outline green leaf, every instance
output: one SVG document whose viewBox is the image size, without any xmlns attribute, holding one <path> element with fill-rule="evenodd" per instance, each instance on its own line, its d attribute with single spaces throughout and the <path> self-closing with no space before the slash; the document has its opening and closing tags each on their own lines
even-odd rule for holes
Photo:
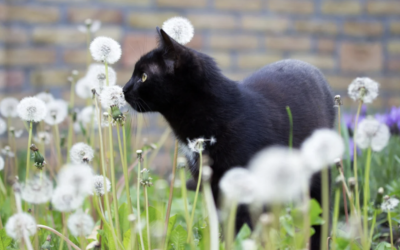
<svg viewBox="0 0 400 250">
<path fill-rule="evenodd" d="M 309 209 L 310 221 L 311 225 L 321 225 L 323 224 L 323 220 L 320 216 L 322 212 L 322 209 L 319 203 L 314 199 L 313 198 L 310 202 L 310 211 Z"/>
<path fill-rule="evenodd" d="M 107 240 L 107 245 L 109 250 L 116 250 L 116 246 L 114 245 L 116 245 L 113 238 L 113 234 L 111 228 L 109 228 L 105 223 L 104 226 L 104 233 L 105 237 Z M 99 229 L 99 233 L 100 235 L 100 231 Z"/>
<path fill-rule="evenodd" d="M 124 203 L 119 207 L 118 212 L 119 218 L 121 230 L 123 230 L 120 232 L 126 232 L 130 227 L 130 223 L 128 219 L 127 219 L 130 213 L 129 208 L 127 204 L 128 203 Z"/>
<path fill-rule="evenodd" d="M 174 249 L 177 250 L 184 250 L 185 248 L 186 241 L 187 237 L 187 233 L 185 229 L 180 225 L 178 225 L 173 231 L 171 234 L 171 238 L 170 242 L 174 245 Z"/>
<path fill-rule="evenodd" d="M 376 250 L 387 250 L 391 249 L 391 244 L 387 242 L 381 242 L 377 245 Z"/>
<path fill-rule="evenodd" d="M 0 250 L 6 250 L 9 245 L 10 247 L 11 241 L 12 243 L 12 238 L 7 235 L 5 229 L 1 229 L 0 232 Z"/>
<path fill-rule="evenodd" d="M 172 231 L 176 223 L 177 217 L 177 215 L 174 215 L 169 218 L 167 233 L 165 241 L 168 242 Z"/>
<path fill-rule="evenodd" d="M 236 240 L 242 241 L 250 237 L 251 233 L 251 230 L 247 224 L 244 224 L 241 228 L 238 234 L 237 235 Z"/>
<path fill-rule="evenodd" d="M 130 249 L 131 239 L 131 229 L 127 230 L 124 234 L 123 239 L 123 244 L 125 249 Z"/>
</svg>

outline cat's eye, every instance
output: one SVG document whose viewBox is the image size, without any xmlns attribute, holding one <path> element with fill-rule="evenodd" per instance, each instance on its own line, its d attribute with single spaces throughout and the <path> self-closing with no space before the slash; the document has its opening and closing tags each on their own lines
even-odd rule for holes
<svg viewBox="0 0 400 250">
<path fill-rule="evenodd" d="M 144 73 L 142 75 L 141 81 L 142 79 L 142 82 L 145 82 L 147 79 L 147 75 L 148 74 Z"/>
</svg>

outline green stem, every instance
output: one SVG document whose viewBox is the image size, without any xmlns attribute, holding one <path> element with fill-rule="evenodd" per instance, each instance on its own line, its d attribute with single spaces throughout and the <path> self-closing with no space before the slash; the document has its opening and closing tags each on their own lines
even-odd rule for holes
<svg viewBox="0 0 400 250">
<path fill-rule="evenodd" d="M 64 235 L 67 237 L 62 237 L 62 241 L 61 241 L 59 246 L 59 250 L 62 250 L 63 249 L 64 241 L 66 241 L 67 238 L 68 240 L 67 229 L 67 222 L 65 218 L 65 214 L 64 212 L 60 213 L 62 214 L 62 235 Z"/>
<path fill-rule="evenodd" d="M 127 166 L 126 157 L 125 152 L 126 154 L 126 146 L 124 143 L 124 152 L 122 148 L 119 128 L 117 128 L 117 132 L 118 140 L 120 155 L 121 160 L 123 169 L 123 173 L 125 181 L 125 187 L 127 196 L 127 200 L 130 213 L 133 214 L 133 209 L 131 201 L 130 189 L 129 184 L 129 179 Z M 124 132 L 125 129 L 125 127 L 123 124 L 121 128 Z"/>
<path fill-rule="evenodd" d="M 87 68 L 88 70 L 91 62 L 91 55 L 89 47 L 90 47 L 90 38 L 91 36 L 89 28 L 87 28 L 86 38 L 87 52 Z"/>
<path fill-rule="evenodd" d="M 292 148 L 293 144 L 293 120 L 291 110 L 289 106 L 286 106 L 286 110 L 289 118 L 290 129 L 289 144 L 289 148 Z"/>
<path fill-rule="evenodd" d="M 232 202 L 234 203 L 230 204 L 230 211 L 227 225 L 226 234 L 226 242 L 225 240 L 226 249 L 233 249 L 234 240 L 235 224 L 235 220 L 238 206 L 237 202 Z"/>
<path fill-rule="evenodd" d="M 106 77 L 106 86 L 109 86 L 109 82 L 108 71 L 108 64 L 106 60 L 104 60 L 105 69 Z M 111 116 L 111 113 L 110 114 Z"/>
<path fill-rule="evenodd" d="M 387 212 L 388 218 L 388 219 L 390 230 L 390 236 L 391 248 L 394 249 L 395 249 L 393 242 L 393 232 L 392 227 L 391 216 L 390 211 Z"/>
<path fill-rule="evenodd" d="M 148 249 L 151 250 L 151 246 L 150 233 L 150 226 L 149 215 L 149 211 L 148 207 L 149 207 L 148 201 L 147 186 L 144 186 L 144 193 L 145 203 L 146 217 L 146 221 L 147 235 L 148 245 Z"/>
<path fill-rule="evenodd" d="M 172 173 L 172 177 L 170 185 L 170 190 L 169 195 L 168 204 L 165 221 L 164 230 L 166 236 L 169 220 L 172 203 L 173 193 L 174 189 L 174 185 L 176 173 L 177 160 L 178 150 L 178 140 L 175 140 L 174 152 L 173 165 Z"/>
<path fill-rule="evenodd" d="M 345 216 L 346 220 L 346 223 L 348 223 L 348 207 L 347 203 L 345 182 L 342 183 L 344 183 L 342 187 L 343 199 Z M 338 108 L 338 119 L 337 117 L 338 123 L 338 132 L 341 136 L 342 138 L 341 123 L 341 105 L 339 104 L 337 108 Z M 343 172 L 343 168 L 342 159 L 340 162 L 341 166 L 339 170 L 342 176 L 343 179 L 344 177 Z M 344 178 L 343 180 L 345 180 Z"/>
<path fill-rule="evenodd" d="M 190 225 L 192 226 L 193 224 L 196 207 L 199 191 L 201 182 L 202 174 L 202 153 L 200 150 L 199 155 L 199 172 L 197 186 L 194 201 L 193 205 L 192 210 L 190 221 Z M 192 233 L 192 228 L 188 228 L 188 234 L 187 243 L 189 243 L 191 239 Z"/>
<path fill-rule="evenodd" d="M 353 156 L 354 154 L 353 166 L 355 182 L 355 202 L 356 204 L 357 214 L 361 214 L 359 194 L 358 181 L 358 175 L 357 156 L 357 147 L 356 143 L 354 139 L 357 131 L 358 122 L 362 104 L 362 101 L 360 101 L 358 107 L 357 111 L 355 124 L 353 136 Z"/>
<path fill-rule="evenodd" d="M 204 199 L 205 198 L 209 222 L 210 244 L 210 250 L 218 250 L 219 248 L 219 234 L 218 229 L 219 229 L 217 212 L 216 209 L 212 193 L 211 187 L 209 181 L 205 181 L 203 184 Z M 181 185 L 184 186 L 184 184 Z"/>
<path fill-rule="evenodd" d="M 364 187 L 363 212 L 364 212 L 363 216 L 364 242 L 365 246 L 368 245 L 367 238 L 368 240 L 368 204 L 370 196 L 369 178 L 371 161 L 371 154 L 372 150 L 370 146 L 367 151 L 367 159 L 365 173 L 365 177 L 364 181 L 365 185 Z"/>
<path fill-rule="evenodd" d="M 32 122 L 29 122 L 29 132 L 28 143 L 27 152 L 26 169 L 26 175 L 25 180 L 28 180 L 29 178 L 30 162 L 31 155 L 30 150 L 31 143 L 32 137 Z M 17 157 L 16 154 L 15 157 Z"/>
<path fill-rule="evenodd" d="M 371 226 L 370 231 L 369 239 L 368 242 L 367 249 L 370 249 L 371 244 L 373 239 L 373 235 L 375 227 L 377 214 L 377 212 L 375 209 L 374 213 Z"/>
<path fill-rule="evenodd" d="M 310 232 L 310 219 L 309 215 L 310 211 L 309 212 L 310 198 L 310 191 L 307 183 L 303 188 L 304 198 L 304 204 L 306 204 L 307 209 L 304 210 L 303 219 L 303 227 L 304 241 L 304 247 L 307 248 L 308 240 L 309 242 Z"/>
<path fill-rule="evenodd" d="M 141 158 L 139 158 L 138 164 L 137 181 L 137 215 L 138 213 L 139 236 L 141 245 L 141 249 L 144 250 L 144 244 L 143 240 L 142 231 L 140 227 L 141 225 L 141 220 L 140 203 L 140 181 L 141 163 Z"/>
<path fill-rule="evenodd" d="M 321 236 L 320 249 L 322 250 L 327 250 L 326 241 L 328 237 L 329 221 L 329 181 L 328 168 L 324 168 L 322 171 L 322 199 L 323 217 L 324 223 L 322 226 L 322 232 Z"/>
<path fill-rule="evenodd" d="M 189 216 L 188 205 L 187 194 L 186 183 L 185 168 L 182 168 L 178 171 L 180 172 L 181 188 L 182 198 L 184 203 L 185 217 L 186 222 L 188 230 L 190 228 L 191 228 Z"/>
<path fill-rule="evenodd" d="M 336 188 L 335 193 L 334 209 L 333 220 L 332 230 L 333 230 L 332 236 L 332 240 L 334 248 L 336 247 L 336 246 L 337 226 L 339 214 L 340 196 L 340 189 L 338 188 Z"/>
<path fill-rule="evenodd" d="M 4 198 L 8 197 L 7 196 L 7 192 L 1 177 L 0 178 L 0 189 L 2 193 L 3 193 L 5 197 Z"/>
<path fill-rule="evenodd" d="M 82 250 L 72 242 L 65 236 L 59 232 L 52 228 L 44 225 L 37 225 L 37 228 L 44 229 L 50 231 L 55 234 L 59 236 L 62 240 L 67 242 L 67 244 L 77 250 Z M 83 247 L 82 249 L 84 249 Z"/>
<path fill-rule="evenodd" d="M 68 134 L 67 149 L 67 162 L 70 162 L 70 148 L 72 147 L 73 135 L 73 120 L 72 115 L 73 117 L 73 111 L 72 111 L 74 104 L 74 95 L 75 91 L 74 89 L 75 83 L 75 79 L 71 82 L 70 99 L 69 107 L 70 117 L 70 122 L 68 130 Z"/>
<path fill-rule="evenodd" d="M 56 123 L 53 127 L 54 129 L 55 141 L 57 153 L 58 165 L 58 170 L 62 165 L 62 158 L 60 142 L 60 136 L 58 126 Z"/>
</svg>

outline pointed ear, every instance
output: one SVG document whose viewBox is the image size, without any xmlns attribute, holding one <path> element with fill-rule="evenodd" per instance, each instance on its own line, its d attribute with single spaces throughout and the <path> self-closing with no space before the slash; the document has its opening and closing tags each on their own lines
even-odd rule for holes
<svg viewBox="0 0 400 250">
<path fill-rule="evenodd" d="M 163 56 L 166 63 L 171 70 L 174 68 L 178 68 L 180 64 L 180 60 L 181 56 L 185 49 L 185 47 L 176 42 L 176 41 L 167 34 L 164 30 L 157 27 L 157 31 L 159 34 L 159 46 L 164 52 Z"/>
</svg>

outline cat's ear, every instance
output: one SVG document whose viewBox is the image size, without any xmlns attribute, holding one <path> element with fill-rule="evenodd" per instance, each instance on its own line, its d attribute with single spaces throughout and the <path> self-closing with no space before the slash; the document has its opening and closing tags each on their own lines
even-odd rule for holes
<svg viewBox="0 0 400 250">
<path fill-rule="evenodd" d="M 164 30 L 160 29 L 157 26 L 157 31 L 159 35 L 159 46 L 164 52 L 164 54 L 163 54 L 166 64 L 173 68 L 175 68 L 179 67 L 180 63 L 180 59 L 186 48 L 177 42 L 167 34 Z"/>
</svg>

